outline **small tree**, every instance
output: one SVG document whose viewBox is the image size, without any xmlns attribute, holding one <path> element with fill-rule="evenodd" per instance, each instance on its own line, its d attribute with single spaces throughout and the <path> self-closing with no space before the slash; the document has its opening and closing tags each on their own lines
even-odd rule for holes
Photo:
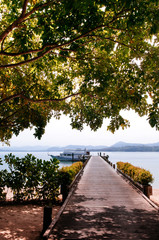
<svg viewBox="0 0 159 240">
<path fill-rule="evenodd" d="M 11 154 L 5 156 L 5 162 L 8 163 L 9 168 L 9 172 L 5 176 L 5 184 L 13 190 L 15 200 L 33 199 L 50 200 L 55 200 L 59 193 L 59 180 L 58 175 L 59 161 L 56 159 L 51 159 L 48 161 L 37 159 L 34 155 L 28 154 L 23 158 L 16 157 Z"/>
</svg>

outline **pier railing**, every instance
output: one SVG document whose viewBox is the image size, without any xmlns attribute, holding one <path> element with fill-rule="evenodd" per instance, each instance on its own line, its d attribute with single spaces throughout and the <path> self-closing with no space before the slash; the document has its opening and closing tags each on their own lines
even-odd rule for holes
<svg viewBox="0 0 159 240">
<path fill-rule="evenodd" d="M 143 185 L 139 183 L 134 181 L 131 177 L 124 173 L 120 170 L 117 167 L 116 169 L 115 163 L 114 165 L 108 158 L 110 157 L 107 155 L 105 156 L 101 156 L 109 165 L 115 169 L 115 167 L 117 172 L 117 173 L 123 176 L 124 178 L 125 179 L 129 181 L 134 186 L 146 195 L 146 197 L 150 198 L 150 197 L 152 194 L 152 186 L 150 185 Z"/>
<path fill-rule="evenodd" d="M 109 161 L 108 157 L 109 159 L 109 155 L 105 155 L 107 156 L 101 156 L 109 165 L 115 169 L 115 164 L 114 164 L 110 161 Z"/>
<path fill-rule="evenodd" d="M 150 185 L 143 185 L 139 183 L 134 181 L 131 177 L 121 171 L 122 170 L 117 169 L 117 173 L 118 173 L 120 174 L 132 184 L 145 194 L 149 199 L 152 194 L 152 186 Z"/>
</svg>

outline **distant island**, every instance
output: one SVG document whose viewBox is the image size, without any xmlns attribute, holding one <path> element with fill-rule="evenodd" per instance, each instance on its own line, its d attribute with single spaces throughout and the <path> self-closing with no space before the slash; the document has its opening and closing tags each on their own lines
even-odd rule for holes
<svg viewBox="0 0 159 240">
<path fill-rule="evenodd" d="M 85 147 L 88 151 L 95 152 L 159 152 L 159 142 L 155 143 L 146 144 L 134 143 L 130 143 L 122 142 L 120 141 L 113 145 L 108 147 L 108 146 L 101 145 L 97 146 L 87 145 L 70 145 L 62 147 L 58 146 L 52 146 L 54 147 L 48 146 L 30 146 L 10 147 L 0 147 L 0 151 L 13 152 L 60 152 L 65 150 L 66 149 L 85 149 Z"/>
</svg>

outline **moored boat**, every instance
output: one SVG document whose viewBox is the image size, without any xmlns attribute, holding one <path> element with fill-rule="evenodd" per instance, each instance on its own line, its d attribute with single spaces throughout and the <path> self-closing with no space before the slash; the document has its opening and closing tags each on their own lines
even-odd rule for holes
<svg viewBox="0 0 159 240">
<path fill-rule="evenodd" d="M 63 153 L 60 153 L 60 155 L 54 155 L 50 154 L 51 157 L 54 158 L 55 158 L 61 161 L 77 161 L 84 160 L 91 154 L 87 151 L 86 150 L 85 148 L 84 150 L 80 149 L 72 150 L 73 149 L 69 150 L 67 149 L 66 151 L 65 149 Z"/>
</svg>

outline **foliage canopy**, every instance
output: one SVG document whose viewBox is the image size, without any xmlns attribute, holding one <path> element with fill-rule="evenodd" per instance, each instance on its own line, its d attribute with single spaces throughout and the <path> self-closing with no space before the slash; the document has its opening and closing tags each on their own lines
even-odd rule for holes
<svg viewBox="0 0 159 240">
<path fill-rule="evenodd" d="M 35 137 L 41 138 L 47 123 L 52 116 L 58 118 L 61 113 L 69 115 L 72 121 L 71 126 L 82 131 L 83 124 L 89 125 L 93 131 L 101 127 L 104 118 L 110 118 L 108 129 L 113 132 L 120 127 L 124 128 L 129 126 L 129 122 L 121 116 L 121 110 L 134 109 L 140 116 L 148 115 L 149 124 L 159 130 L 159 79 L 159 63 L 158 33 L 159 27 L 159 4 L 157 0 L 112 0 L 106 1 L 98 0 L 0 0 L 0 120 L 0 141 L 8 141 L 13 134 L 17 135 L 26 128 L 35 126 Z"/>
</svg>

